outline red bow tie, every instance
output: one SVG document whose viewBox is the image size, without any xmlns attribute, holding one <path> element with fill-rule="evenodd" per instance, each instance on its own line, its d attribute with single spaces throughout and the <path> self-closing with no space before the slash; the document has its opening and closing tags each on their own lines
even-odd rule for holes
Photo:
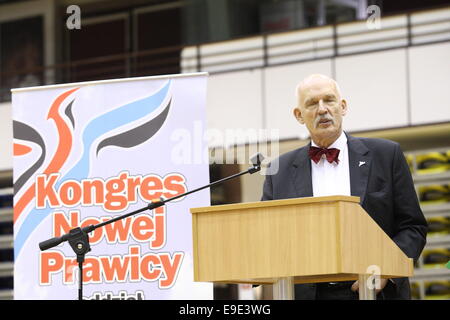
<svg viewBox="0 0 450 320">
<path fill-rule="evenodd" d="M 323 154 L 325 154 L 328 162 L 331 163 L 335 161 L 338 165 L 339 161 L 338 157 L 340 150 L 336 148 L 330 148 L 330 149 L 311 146 L 310 145 L 309 153 L 309 157 L 317 164 L 320 160 Z"/>
</svg>

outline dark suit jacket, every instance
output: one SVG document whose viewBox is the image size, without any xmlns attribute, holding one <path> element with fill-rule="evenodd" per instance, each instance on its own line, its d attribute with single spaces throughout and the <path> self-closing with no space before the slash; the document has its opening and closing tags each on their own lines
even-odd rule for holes
<svg viewBox="0 0 450 320">
<path fill-rule="evenodd" d="M 358 138 L 347 135 L 350 175 L 351 195 L 360 197 L 360 204 L 407 256 L 417 261 L 426 243 L 427 224 L 419 205 L 412 178 L 406 161 L 398 143 L 382 139 Z M 311 162 L 308 156 L 309 145 L 279 156 L 277 166 L 272 162 L 268 170 L 274 169 L 273 175 L 267 175 L 264 184 L 262 200 L 270 200 L 313 196 L 311 172 Z M 393 279 L 395 284 L 382 291 L 386 299 L 410 299 L 410 289 L 408 277 Z M 305 285 L 295 285 L 296 299 L 315 299 L 315 284 L 307 284 Z M 359 166 L 360 161 L 366 162 L 364 165 Z"/>
</svg>

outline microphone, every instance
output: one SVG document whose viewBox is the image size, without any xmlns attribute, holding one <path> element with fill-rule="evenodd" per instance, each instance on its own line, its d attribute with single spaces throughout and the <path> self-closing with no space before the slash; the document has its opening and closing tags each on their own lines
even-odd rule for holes
<svg viewBox="0 0 450 320">
<path fill-rule="evenodd" d="M 258 152 L 250 158 L 250 160 L 254 167 L 255 166 L 260 166 L 262 161 L 266 158 L 261 154 L 263 153 Z"/>
<path fill-rule="evenodd" d="M 261 163 L 264 159 L 265 158 L 262 154 L 258 152 L 250 158 L 251 164 L 252 162 L 253 167 L 249 168 L 248 171 L 251 175 L 252 174 L 261 170 Z"/>
</svg>

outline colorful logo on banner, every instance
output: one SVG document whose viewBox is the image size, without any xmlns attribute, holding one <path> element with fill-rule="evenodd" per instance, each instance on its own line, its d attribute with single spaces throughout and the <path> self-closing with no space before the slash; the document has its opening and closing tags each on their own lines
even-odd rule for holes
<svg viewBox="0 0 450 320">
<path fill-rule="evenodd" d="M 15 284 L 18 288 L 18 298 L 26 298 L 25 287 L 33 287 L 38 297 L 58 298 L 48 288 L 56 283 L 67 286 L 76 282 L 77 274 L 77 261 L 73 252 L 62 249 L 67 243 L 46 251 L 39 252 L 38 244 L 30 240 L 37 230 L 49 230 L 38 237 L 41 241 L 68 233 L 70 229 L 103 222 L 125 212 L 133 205 L 144 204 L 161 197 L 170 198 L 186 192 L 188 172 L 180 172 L 169 166 L 163 173 L 146 168 L 144 159 L 137 167 L 128 167 L 127 160 L 136 156 L 136 147 L 141 147 L 142 157 L 152 151 L 152 140 L 160 138 L 159 131 L 170 123 L 168 115 L 172 113 L 173 100 L 178 94 L 171 89 L 176 79 L 162 81 L 159 88 L 142 98 L 130 97 L 129 102 L 116 106 L 110 106 L 86 120 L 87 108 L 76 114 L 77 98 L 86 87 L 80 86 L 71 88 L 57 94 L 49 103 L 45 114 L 36 113 L 36 117 L 43 116 L 46 125 L 44 129 L 14 115 L 13 127 L 14 135 L 14 191 L 15 195 L 14 214 L 14 250 L 17 263 Z M 191 254 L 189 248 L 177 249 L 176 243 L 172 243 L 170 251 L 161 251 L 168 243 L 168 239 L 179 236 L 176 231 L 171 232 L 167 217 L 168 207 L 160 207 L 147 214 L 133 216 L 96 229 L 89 237 L 93 251 L 97 251 L 96 245 L 103 245 L 106 249 L 86 254 L 83 273 L 84 284 L 156 283 L 159 290 L 172 288 L 176 282 L 186 253 Z M 103 290 L 97 286 L 91 290 L 90 299 L 118 295 L 127 298 L 145 299 L 146 294 L 138 285 L 131 295 L 123 290 Z M 109 165 L 109 161 L 98 161 L 102 165 L 92 168 L 103 152 L 109 149 L 114 156 L 123 159 L 123 167 L 114 166 L 104 172 L 100 170 Z M 37 269 L 28 274 L 23 268 L 29 259 L 37 258 Z M 179 242 L 189 241 L 190 225 Z M 169 152 L 160 151 L 161 157 L 168 162 Z M 48 134 L 48 122 L 53 123 L 53 134 Z M 184 220 L 189 219 L 188 207 L 184 207 Z M 97 209 L 96 214 L 84 213 L 88 209 Z M 116 254 L 113 249 L 119 245 L 125 245 Z M 13 108 L 23 108 L 23 105 L 16 105 L 13 98 Z M 27 258 L 31 249 L 35 254 Z M 85 118 L 80 122 L 76 115 Z M 183 203 L 183 198 L 176 201 Z M 106 88 L 107 84 L 100 85 Z"/>
</svg>

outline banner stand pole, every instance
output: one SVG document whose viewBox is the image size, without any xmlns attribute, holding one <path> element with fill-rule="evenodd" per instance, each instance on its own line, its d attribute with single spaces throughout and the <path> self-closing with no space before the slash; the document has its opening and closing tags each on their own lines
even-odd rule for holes
<svg viewBox="0 0 450 320">
<path fill-rule="evenodd" d="M 83 300 L 83 265 L 85 258 L 85 254 L 91 250 L 88 234 L 96 229 L 126 218 L 128 217 L 147 210 L 152 210 L 162 206 L 168 202 L 188 195 L 207 188 L 217 185 L 245 174 L 252 174 L 261 170 L 261 163 L 265 157 L 261 153 L 257 153 L 250 160 L 253 166 L 244 171 L 219 180 L 214 182 L 171 198 L 165 199 L 162 197 L 153 201 L 146 206 L 139 209 L 98 224 L 89 226 L 82 228 L 79 227 L 72 229 L 66 234 L 60 237 L 54 237 L 39 243 L 39 247 L 41 251 L 44 251 L 60 244 L 65 241 L 68 241 L 73 250 L 76 254 L 79 267 L 79 277 L 78 300 Z"/>
</svg>

